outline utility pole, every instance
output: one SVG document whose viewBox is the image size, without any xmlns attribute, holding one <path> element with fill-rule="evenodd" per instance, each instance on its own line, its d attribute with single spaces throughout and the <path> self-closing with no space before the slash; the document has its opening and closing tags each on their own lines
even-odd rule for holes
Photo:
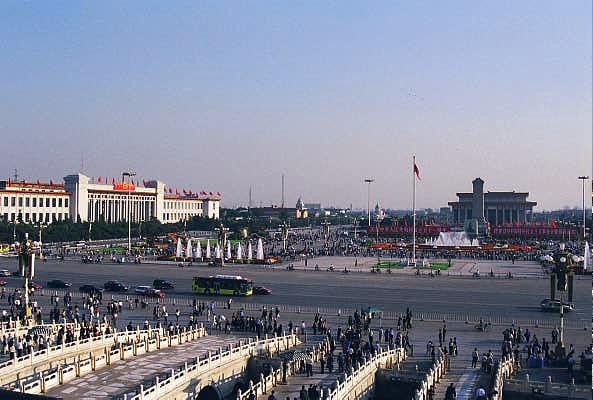
<svg viewBox="0 0 593 400">
<path fill-rule="evenodd" d="M 281 182 L 282 188 L 281 206 L 282 209 L 284 209 L 285 201 L 285 196 L 284 198 L 285 192 L 285 176 L 286 175 L 282 174 L 282 184 Z"/>
<path fill-rule="evenodd" d="M 583 239 L 585 242 L 586 238 L 586 217 L 585 202 L 586 204 L 585 195 L 585 183 L 588 179 L 589 181 L 589 176 L 581 176 L 577 177 L 582 181 L 582 197 L 583 217 Z"/>
<path fill-rule="evenodd" d="M 369 228 L 371 225 L 370 204 L 370 194 L 371 182 L 372 184 L 375 180 L 372 178 L 367 178 L 363 181 L 368 184 L 367 197 L 367 203 L 368 223 Z"/>
</svg>

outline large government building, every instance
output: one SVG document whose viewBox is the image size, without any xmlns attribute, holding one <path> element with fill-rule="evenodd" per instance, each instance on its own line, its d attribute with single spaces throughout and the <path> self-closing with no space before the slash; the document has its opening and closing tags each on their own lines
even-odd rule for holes
<svg viewBox="0 0 593 400">
<path fill-rule="evenodd" d="M 64 183 L 54 183 L 0 181 L 0 217 L 6 222 L 49 223 L 69 218 L 83 222 L 103 220 L 109 223 L 128 221 L 128 212 L 132 222 L 139 222 L 157 219 L 164 224 L 186 220 L 194 216 L 204 216 L 218 220 L 221 197 L 220 193 L 204 192 L 195 193 L 191 192 L 181 194 L 165 188 L 165 184 L 156 180 L 145 181 L 141 184 L 115 181 L 110 183 L 93 180 L 82 174 L 64 176 Z"/>
<path fill-rule="evenodd" d="M 458 200 L 447 203 L 452 209 L 454 222 L 459 225 L 464 225 L 466 221 L 472 220 L 485 221 L 489 222 L 491 226 L 497 226 L 507 224 L 521 224 L 531 222 L 531 217 L 533 209 L 538 203 L 527 200 L 528 192 L 503 191 L 499 192 L 484 192 L 484 182 L 481 178 L 477 178 L 472 182 L 474 190 L 470 193 L 465 192 L 461 193 L 457 193 Z"/>
</svg>

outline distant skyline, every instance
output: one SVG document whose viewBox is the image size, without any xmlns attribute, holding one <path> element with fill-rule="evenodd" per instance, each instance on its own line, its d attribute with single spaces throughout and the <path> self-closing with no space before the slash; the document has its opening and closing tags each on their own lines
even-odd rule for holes
<svg viewBox="0 0 593 400">
<path fill-rule="evenodd" d="M 581 175 L 592 175 L 592 12 L 590 0 L 559 1 L 435 2 L 402 1 L 370 2 L 208 2 L 178 1 L 28 2 L 9 0 L 0 3 L 1 71 L 0 133 L 2 148 L 0 179 L 10 178 L 15 168 L 26 179 L 56 180 L 82 169 L 87 176 L 120 176 L 122 170 L 135 169 L 140 179 L 157 178 L 174 188 L 223 192 L 223 206 L 247 205 L 250 185 L 254 205 L 281 204 L 281 174 L 286 174 L 286 206 L 294 206 L 299 195 L 305 202 L 366 209 L 365 177 L 373 177 L 372 202 L 393 209 L 411 209 L 412 154 L 416 154 L 423 180 L 418 184 L 417 207 L 438 208 L 455 199 L 455 193 L 470 191 L 473 178 L 484 178 L 486 190 L 529 191 L 537 211 L 581 206 Z"/>
</svg>

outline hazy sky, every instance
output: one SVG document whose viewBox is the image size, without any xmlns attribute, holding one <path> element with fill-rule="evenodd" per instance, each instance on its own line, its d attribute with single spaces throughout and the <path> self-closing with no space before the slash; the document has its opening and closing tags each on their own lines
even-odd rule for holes
<svg viewBox="0 0 593 400">
<path fill-rule="evenodd" d="M 460 191 L 471 191 L 471 180 L 480 175 L 486 182 L 486 190 L 528 190 L 540 210 L 581 204 L 580 174 L 591 174 L 592 130 L 592 16 L 590 0 L 552 1 L 334 1 L 5 1 L 0 2 L 0 177 L 8 177 L 15 167 L 27 179 L 57 179 L 81 169 L 81 156 L 88 176 L 115 176 L 130 167 L 142 178 L 156 177 L 175 188 L 224 192 L 224 207 L 247 203 L 250 184 L 255 204 L 280 203 L 281 173 L 286 175 L 286 202 L 292 206 L 300 195 L 304 201 L 341 206 L 366 207 L 365 177 L 374 176 L 373 201 L 392 208 L 411 208 L 411 155 L 416 153 L 423 178 L 418 187 L 418 207 L 442 207 Z"/>
</svg>

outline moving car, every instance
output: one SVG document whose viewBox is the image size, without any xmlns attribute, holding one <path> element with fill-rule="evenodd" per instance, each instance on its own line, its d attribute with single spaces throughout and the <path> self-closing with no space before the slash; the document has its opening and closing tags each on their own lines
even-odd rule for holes
<svg viewBox="0 0 593 400">
<path fill-rule="evenodd" d="M 0 269 L 0 276 L 6 277 L 10 277 L 12 275 L 10 271 L 6 269 Z"/>
<path fill-rule="evenodd" d="M 116 280 L 112 280 L 107 282 L 104 284 L 104 289 L 108 291 L 119 292 L 123 292 L 128 291 L 129 287 Z"/>
<path fill-rule="evenodd" d="M 253 294 L 258 295 L 269 295 L 273 292 L 271 290 L 263 286 L 254 286 L 253 289 Z"/>
<path fill-rule="evenodd" d="M 0 286 L 5 286 L 7 283 L 7 281 L 3 279 L 0 279 Z"/>
<path fill-rule="evenodd" d="M 165 294 L 161 291 L 157 289 L 151 288 L 147 290 L 144 295 L 148 297 L 163 298 L 164 298 Z"/>
<path fill-rule="evenodd" d="M 35 282 L 31 281 L 29 281 L 29 289 L 39 290 L 43 288 L 43 286 Z"/>
<path fill-rule="evenodd" d="M 50 288 L 67 288 L 71 287 L 71 283 L 65 282 L 61 280 L 59 280 L 55 279 L 57 280 L 52 280 L 47 282 L 47 287 Z"/>
<path fill-rule="evenodd" d="M 79 289 L 80 292 L 85 293 L 91 295 L 99 295 L 101 294 L 103 290 L 93 285 L 86 284 L 86 285 L 81 286 Z"/>
<path fill-rule="evenodd" d="M 543 299 L 540 304 L 542 311 L 549 312 L 560 312 L 560 300 L 556 299 L 552 300 L 553 299 Z M 570 303 L 564 302 L 562 304 L 564 312 L 569 312 L 574 310 L 574 305 Z"/>
<path fill-rule="evenodd" d="M 141 286 L 137 286 L 134 290 L 135 293 L 141 295 L 145 295 L 148 291 L 152 289 L 150 286 L 143 285 Z"/>
<path fill-rule="evenodd" d="M 153 286 L 155 289 L 162 290 L 170 290 L 174 289 L 174 285 L 171 283 L 165 280 L 159 279 L 155 279 L 153 282 Z"/>
</svg>

